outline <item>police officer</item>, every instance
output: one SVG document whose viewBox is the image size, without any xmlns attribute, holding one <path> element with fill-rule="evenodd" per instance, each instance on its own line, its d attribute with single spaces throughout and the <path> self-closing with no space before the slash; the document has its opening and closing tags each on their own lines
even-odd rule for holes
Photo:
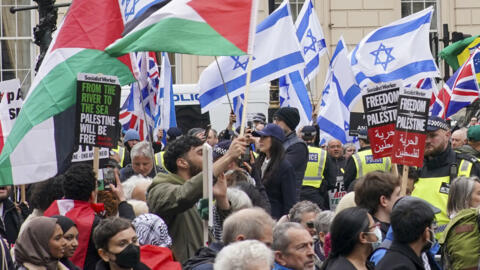
<svg viewBox="0 0 480 270">
<path fill-rule="evenodd" d="M 140 142 L 140 137 L 139 132 L 133 129 L 129 129 L 125 134 L 123 141 L 124 147 L 119 146 L 116 148 L 111 150 L 115 153 L 113 154 L 111 158 L 115 159 L 119 164 L 122 168 L 127 166 L 127 165 L 131 163 L 130 152 L 133 146 L 139 142 Z"/>
<path fill-rule="evenodd" d="M 422 198 L 441 210 L 436 216 L 438 225 L 436 233 L 439 238 L 449 221 L 446 209 L 450 183 L 454 178 L 460 176 L 480 176 L 480 167 L 476 158 L 469 155 L 457 153 L 453 150 L 449 141 L 451 134 L 448 124 L 441 117 L 429 117 L 427 128 L 424 156 L 424 163 L 419 172 L 419 177 L 411 196 Z"/>
<path fill-rule="evenodd" d="M 301 136 L 308 146 L 309 156 L 306 170 L 304 176 L 300 193 L 300 200 L 308 200 L 314 202 L 322 209 L 329 209 L 328 196 L 327 190 L 333 185 L 332 176 L 334 180 L 334 174 L 332 165 L 332 161 L 328 158 L 327 151 L 312 145 L 315 143 L 316 130 L 314 126 L 304 126 L 301 131 Z"/>
<path fill-rule="evenodd" d="M 384 158 L 374 159 L 367 133 L 367 129 L 359 129 L 358 136 L 360 147 L 359 151 L 350 157 L 347 163 L 345 170 L 344 184 L 348 190 L 352 190 L 351 184 L 354 180 L 359 178 L 365 175 L 370 172 L 379 170 L 389 172 L 391 169 L 391 159 L 388 157 Z"/>
</svg>

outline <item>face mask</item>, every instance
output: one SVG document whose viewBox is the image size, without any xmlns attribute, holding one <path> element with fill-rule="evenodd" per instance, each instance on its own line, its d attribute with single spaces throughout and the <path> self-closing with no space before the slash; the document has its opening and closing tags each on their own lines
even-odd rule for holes
<svg viewBox="0 0 480 270">
<path fill-rule="evenodd" d="M 119 267 L 126 268 L 132 268 L 136 266 L 137 266 L 140 261 L 140 250 L 139 246 L 133 244 L 129 244 L 128 246 L 119 253 L 115 254 L 116 260 L 114 261 Z"/>
<path fill-rule="evenodd" d="M 373 250 L 375 250 L 380 247 L 381 244 L 383 239 L 382 240 L 382 235 L 381 231 L 379 227 L 376 227 L 374 231 L 375 232 L 366 232 L 369 233 L 373 233 L 377 237 L 377 241 L 375 242 L 369 242 L 372 246 Z"/>
</svg>

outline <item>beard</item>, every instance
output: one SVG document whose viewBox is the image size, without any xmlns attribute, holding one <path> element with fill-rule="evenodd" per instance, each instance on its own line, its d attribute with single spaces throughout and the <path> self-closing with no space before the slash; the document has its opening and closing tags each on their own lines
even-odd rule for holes
<svg viewBox="0 0 480 270">
<path fill-rule="evenodd" d="M 202 172 L 202 168 L 198 166 L 197 166 L 190 161 L 188 159 L 187 161 L 189 165 L 189 173 L 190 177 L 192 177 L 196 175 L 201 172 Z"/>
</svg>

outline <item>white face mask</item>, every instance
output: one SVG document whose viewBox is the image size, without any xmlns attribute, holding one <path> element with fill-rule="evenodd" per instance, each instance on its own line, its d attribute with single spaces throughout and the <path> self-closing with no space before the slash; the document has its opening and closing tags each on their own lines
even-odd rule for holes
<svg viewBox="0 0 480 270">
<path fill-rule="evenodd" d="M 373 250 L 376 250 L 381 245 L 383 238 L 382 240 L 382 235 L 381 231 L 379 227 L 375 227 L 375 228 L 374 232 L 366 232 L 369 233 L 373 233 L 377 237 L 377 241 L 373 242 L 369 242 L 372 246 Z"/>
</svg>

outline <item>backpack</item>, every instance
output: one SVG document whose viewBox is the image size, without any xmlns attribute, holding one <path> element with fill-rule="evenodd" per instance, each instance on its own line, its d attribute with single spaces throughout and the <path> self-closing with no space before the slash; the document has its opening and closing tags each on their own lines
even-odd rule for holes
<svg viewBox="0 0 480 270">
<path fill-rule="evenodd" d="M 469 269 L 477 269 L 480 257 L 480 232 L 479 228 L 480 214 L 479 209 L 475 208 L 463 209 L 450 221 L 445 230 L 442 237 L 439 242 L 442 246 L 442 260 L 444 265 L 444 269 L 452 269 L 456 270 Z"/>
</svg>

